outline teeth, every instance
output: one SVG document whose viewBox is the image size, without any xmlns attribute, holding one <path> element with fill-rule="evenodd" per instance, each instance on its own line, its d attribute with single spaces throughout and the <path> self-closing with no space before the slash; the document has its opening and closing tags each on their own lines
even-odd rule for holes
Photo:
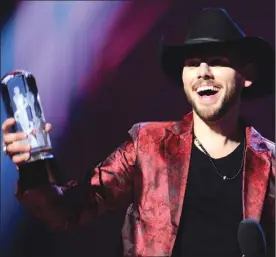
<svg viewBox="0 0 276 257">
<path fill-rule="evenodd" d="M 202 86 L 198 87 L 196 91 L 197 93 L 200 92 L 208 90 L 217 91 L 219 91 L 219 89 L 213 86 Z"/>
</svg>

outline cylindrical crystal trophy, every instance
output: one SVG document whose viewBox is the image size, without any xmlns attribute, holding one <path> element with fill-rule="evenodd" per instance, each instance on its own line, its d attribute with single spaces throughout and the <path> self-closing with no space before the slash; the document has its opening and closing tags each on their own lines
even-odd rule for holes
<svg viewBox="0 0 276 257">
<path fill-rule="evenodd" d="M 31 171 L 42 174 L 39 170 L 43 170 L 49 173 L 49 169 L 53 169 L 54 158 L 49 134 L 45 130 L 45 125 L 46 123 L 43 110 L 41 103 L 35 78 L 31 73 L 23 70 L 16 70 L 5 75 L 1 81 L 1 94 L 4 105 L 6 111 L 7 117 L 15 117 L 16 123 L 13 128 L 14 132 L 24 132 L 29 136 L 20 143 L 31 145 L 30 159 L 19 167 L 19 171 L 22 171 L 30 173 Z M 52 176 L 52 174 L 48 174 L 48 176 Z"/>
</svg>

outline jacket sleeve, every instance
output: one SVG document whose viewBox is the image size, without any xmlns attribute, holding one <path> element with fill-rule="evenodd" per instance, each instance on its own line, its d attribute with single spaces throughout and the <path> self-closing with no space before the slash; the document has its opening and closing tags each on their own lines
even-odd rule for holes
<svg viewBox="0 0 276 257">
<path fill-rule="evenodd" d="M 117 148 L 110 156 L 92 170 L 87 180 L 83 182 L 71 181 L 64 186 L 60 186 L 51 183 L 45 184 L 40 184 L 35 187 L 29 188 L 22 190 L 24 185 L 18 181 L 15 195 L 29 213 L 38 219 L 48 224 L 51 229 L 56 230 L 66 230 L 78 227 L 86 226 L 94 221 L 96 217 L 108 210 L 113 210 L 123 208 L 127 208 L 133 199 L 133 183 L 134 173 L 139 172 L 136 166 L 136 155 L 138 132 L 139 125 L 135 125 L 130 131 L 130 139 Z"/>
</svg>

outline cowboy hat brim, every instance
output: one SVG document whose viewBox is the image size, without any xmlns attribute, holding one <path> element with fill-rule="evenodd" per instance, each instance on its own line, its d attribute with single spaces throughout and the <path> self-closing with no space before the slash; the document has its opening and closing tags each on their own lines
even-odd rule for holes
<svg viewBox="0 0 276 257">
<path fill-rule="evenodd" d="M 257 78 L 251 86 L 244 89 L 242 95 L 243 99 L 249 99 L 262 97 L 271 94 L 275 92 L 275 75 L 274 77 L 275 69 L 275 51 L 267 41 L 259 37 L 246 37 L 233 41 L 222 41 L 206 38 L 201 38 L 194 40 L 189 40 L 181 45 L 166 45 L 162 39 L 161 44 L 161 65 L 166 75 L 167 75 L 178 85 L 183 85 L 182 80 L 182 73 L 184 65 L 186 59 L 194 55 L 194 56 L 202 54 L 208 54 L 209 50 L 223 51 L 227 51 L 232 49 L 237 50 L 240 55 L 249 63 L 255 63 L 258 73 Z"/>
</svg>

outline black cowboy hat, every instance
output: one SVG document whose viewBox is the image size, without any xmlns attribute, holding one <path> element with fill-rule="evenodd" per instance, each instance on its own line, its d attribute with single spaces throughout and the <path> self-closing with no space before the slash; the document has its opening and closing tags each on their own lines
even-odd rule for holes
<svg viewBox="0 0 276 257">
<path fill-rule="evenodd" d="M 185 41 L 180 45 L 166 45 L 163 39 L 161 45 L 161 65 L 166 74 L 178 85 L 182 85 L 182 71 L 185 59 L 190 56 L 219 51 L 222 53 L 226 53 L 233 50 L 236 51 L 241 58 L 248 63 L 254 63 L 257 70 L 257 78 L 251 86 L 247 88 L 244 88 L 242 98 L 247 99 L 261 97 L 275 92 L 274 76 L 275 70 L 275 55 L 274 48 L 266 41 L 259 37 L 247 37 L 244 33 L 235 23 L 225 10 L 220 8 L 206 8 L 201 11 L 190 29 Z"/>
</svg>

